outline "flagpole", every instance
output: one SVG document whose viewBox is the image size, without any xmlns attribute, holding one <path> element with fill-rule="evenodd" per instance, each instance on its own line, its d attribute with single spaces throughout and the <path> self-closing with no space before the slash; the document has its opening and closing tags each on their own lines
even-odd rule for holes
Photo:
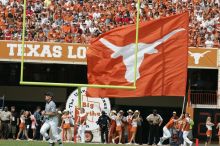
<svg viewBox="0 0 220 146">
<path fill-rule="evenodd" d="M 187 96 L 184 96 L 182 108 L 182 110 L 181 114 L 183 114 L 185 107 L 185 103 L 186 99 L 185 101 L 186 97 Z"/>
<path fill-rule="evenodd" d="M 187 94 L 188 92 L 187 97 L 188 97 L 187 101 L 187 105 L 188 107 L 191 106 L 191 91 L 190 86 L 191 88 L 190 81 L 189 79 L 188 89 Z"/>
<path fill-rule="evenodd" d="M 140 0 L 138 0 L 137 3 L 137 11 L 136 26 L 136 36 L 135 45 L 136 43 L 135 52 L 135 58 L 134 62 L 135 60 L 134 71 L 134 87 L 136 87 L 136 83 L 137 71 L 137 58 L 138 48 L 138 44 L 139 30 L 139 23 L 140 9 Z"/>
<path fill-rule="evenodd" d="M 23 9 L 23 15 L 22 30 L 22 50 L 21 63 L 20 78 L 20 82 L 24 81 L 23 80 L 23 76 L 24 70 L 23 72 L 24 68 L 24 50 L 25 52 L 24 45 L 25 38 L 26 24 L 26 0 L 24 0 Z"/>
<path fill-rule="evenodd" d="M 80 109 L 82 104 L 81 103 L 81 87 L 78 87 L 78 106 Z"/>
</svg>

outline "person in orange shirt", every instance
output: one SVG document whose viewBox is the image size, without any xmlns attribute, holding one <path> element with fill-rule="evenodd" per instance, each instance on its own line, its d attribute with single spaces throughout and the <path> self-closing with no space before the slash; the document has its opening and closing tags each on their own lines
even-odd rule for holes
<svg viewBox="0 0 220 146">
<path fill-rule="evenodd" d="M 48 38 L 51 42 L 58 41 L 60 38 L 60 30 L 59 32 L 58 28 L 54 28 L 56 27 L 52 28 L 52 30 L 50 30 L 49 34 L 48 32 Z"/>
<path fill-rule="evenodd" d="M 176 119 L 172 117 L 169 121 L 163 128 L 163 137 L 160 138 L 160 140 L 157 145 L 159 146 L 162 145 L 162 144 L 165 140 L 170 138 L 171 136 L 170 129 L 174 127 L 175 123 L 176 122 L 177 122 L 182 119 L 182 114 L 179 119 Z"/>
<path fill-rule="evenodd" d="M 183 134 L 184 146 L 188 143 L 190 146 L 192 146 L 193 142 L 188 139 L 188 137 L 187 137 L 190 130 L 190 120 L 191 120 L 189 116 L 189 113 L 186 113 L 185 115 L 185 119 L 183 121 Z"/>
<path fill-rule="evenodd" d="M 176 119 L 174 120 L 178 119 L 178 116 L 176 115 L 176 111 L 173 111 L 173 116 L 169 119 L 171 120 L 172 119 Z"/>
<path fill-rule="evenodd" d="M 65 38 L 65 42 L 70 43 L 74 42 L 73 41 L 73 36 L 72 38 L 71 33 L 68 33 Z"/>
<path fill-rule="evenodd" d="M 65 33 L 70 33 L 71 32 L 71 28 L 70 23 L 67 22 L 63 24 L 65 25 L 62 26 L 62 31 Z"/>
<path fill-rule="evenodd" d="M 77 23 L 74 22 L 72 25 L 71 30 L 72 35 L 73 34 L 77 34 L 79 30 L 79 26 L 78 28 Z"/>
<path fill-rule="evenodd" d="M 175 127 L 178 132 L 179 141 L 182 145 L 184 141 L 183 138 L 183 130 L 182 132 L 183 126 L 183 121 L 185 118 L 185 114 L 183 114 L 182 118 L 176 123 Z"/>
<path fill-rule="evenodd" d="M 211 117 L 208 116 L 206 121 L 206 125 L 207 131 L 206 130 L 207 141 L 205 142 L 205 146 L 210 146 L 211 142 L 212 134 L 212 126 L 214 126 L 214 123 L 211 122 Z"/>
<path fill-rule="evenodd" d="M 128 141 L 130 141 L 131 140 L 132 132 L 131 133 L 132 126 L 133 112 L 130 108 L 127 112 L 128 114 L 127 118 L 126 116 L 127 127 L 128 137 Z"/>
<path fill-rule="evenodd" d="M 115 138 L 116 128 L 116 115 L 117 115 L 115 110 L 112 110 L 110 114 L 110 119 L 111 119 L 109 131 L 109 135 L 108 133 L 109 139 L 108 137 L 109 142 L 107 143 L 111 143 L 113 141 L 111 140 Z"/>
<path fill-rule="evenodd" d="M 73 16 L 71 11 L 67 11 L 67 14 L 63 17 L 65 18 L 63 18 L 65 22 L 71 23 L 73 20 Z"/>
<path fill-rule="evenodd" d="M 72 139 L 71 126 L 70 125 L 71 115 L 70 115 L 68 110 L 64 110 L 63 113 L 62 118 L 61 116 L 62 121 L 61 126 L 63 129 L 63 140 L 66 141 L 64 140 L 71 141 Z"/>
</svg>

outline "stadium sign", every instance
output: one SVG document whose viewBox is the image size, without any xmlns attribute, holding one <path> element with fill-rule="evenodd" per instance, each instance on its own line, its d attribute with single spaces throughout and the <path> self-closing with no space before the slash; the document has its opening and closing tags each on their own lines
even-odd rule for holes
<svg viewBox="0 0 220 146">
<path fill-rule="evenodd" d="M 85 65 L 87 64 L 86 59 L 86 53 L 88 46 L 89 45 L 79 44 L 55 42 L 32 42 L 26 41 L 24 45 L 25 53 L 24 51 L 24 56 L 25 62 L 49 63 L 62 64 L 78 64 Z M 218 49 L 216 48 L 194 48 L 190 47 L 188 50 L 188 68 L 210 68 L 217 69 L 218 65 Z M 21 61 L 22 51 L 22 43 L 19 41 L 12 41 L 0 40 L 0 45 L 1 49 L 0 54 L 0 61 L 4 61 L 19 62 Z"/>
<path fill-rule="evenodd" d="M 216 48 L 189 48 L 188 53 L 188 67 L 191 68 L 208 68 L 217 69 L 218 67 L 218 60 L 217 62 L 218 58 L 217 56 L 218 54 L 218 49 Z"/>
<path fill-rule="evenodd" d="M 110 102 L 108 98 L 91 98 L 86 96 L 86 87 L 82 87 L 81 89 L 82 101 L 82 106 L 85 110 L 88 116 L 87 115 L 87 119 L 86 124 L 87 122 L 86 129 L 87 133 L 92 134 L 88 137 L 93 138 L 91 139 L 89 141 L 87 136 L 87 141 L 95 142 L 99 142 L 101 141 L 100 136 L 99 126 L 96 123 L 96 122 L 101 114 L 101 111 L 105 111 L 108 115 L 109 114 L 111 109 Z M 72 117 L 75 118 L 75 108 L 77 108 L 78 104 L 78 90 L 76 90 L 72 92 L 67 100 L 66 105 L 66 109 L 69 110 Z"/>
<path fill-rule="evenodd" d="M 88 46 L 87 45 L 79 44 L 59 43 L 43 42 L 25 42 L 24 47 L 24 56 L 25 62 L 30 62 L 51 63 L 72 64 L 86 64 L 86 51 Z M 0 41 L 0 45 L 1 49 L 0 54 L 0 60 L 3 61 L 20 61 L 22 54 L 22 43 L 17 41 Z"/>
</svg>

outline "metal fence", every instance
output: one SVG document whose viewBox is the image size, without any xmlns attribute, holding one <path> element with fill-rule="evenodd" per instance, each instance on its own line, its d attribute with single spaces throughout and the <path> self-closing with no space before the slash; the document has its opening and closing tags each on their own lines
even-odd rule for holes
<svg viewBox="0 0 220 146">
<path fill-rule="evenodd" d="M 200 90 L 192 90 L 190 94 L 191 98 L 191 103 L 194 104 L 198 104 L 213 105 L 217 105 L 217 91 Z"/>
</svg>

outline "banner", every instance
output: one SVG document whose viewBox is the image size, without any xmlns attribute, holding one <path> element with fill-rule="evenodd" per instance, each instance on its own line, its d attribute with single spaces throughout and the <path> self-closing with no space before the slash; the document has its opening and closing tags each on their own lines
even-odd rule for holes
<svg viewBox="0 0 220 146">
<path fill-rule="evenodd" d="M 30 62 L 49 63 L 72 64 L 86 64 L 86 55 L 87 45 L 79 44 L 60 43 L 42 42 L 25 42 L 24 47 L 25 51 L 24 52 L 24 56 L 25 62 Z M 22 43 L 18 41 L 0 41 L 0 61 L 11 61 L 15 62 L 16 61 L 20 62 L 21 61 L 22 51 Z"/>
<path fill-rule="evenodd" d="M 129 25 L 116 28 L 104 33 L 92 41 L 87 51 L 87 76 L 89 84 L 126 86 L 132 86 L 135 81 L 136 83 L 136 90 L 109 89 L 95 88 L 88 88 L 87 94 L 91 97 L 109 97 L 122 98 L 133 97 L 158 96 L 185 96 L 185 88 L 187 77 L 188 41 L 188 21 L 189 19 L 188 12 L 184 12 L 184 13 L 162 18 L 155 20 L 140 23 L 139 28 L 140 35 L 137 44 L 133 43 L 135 42 L 136 26 L 134 25 Z M 135 64 L 135 48 L 136 44 L 138 46 L 137 59 Z M 134 70 L 135 65 L 138 67 Z"/>
<path fill-rule="evenodd" d="M 62 64 L 80 64 L 85 65 L 87 64 L 86 57 L 86 53 L 88 46 L 89 45 L 79 44 L 62 43 L 48 42 L 30 42 L 26 41 L 24 46 L 25 48 L 24 59 L 25 57 L 25 62 L 51 63 Z M 217 48 L 205 49 L 207 48 L 189 48 L 188 57 L 188 67 L 191 68 L 217 68 Z M 20 62 L 21 61 L 22 51 L 22 43 L 18 41 L 12 41 L 0 40 L 0 61 Z M 199 53 L 204 53 L 203 57 L 202 55 L 201 57 Z M 194 54 L 197 53 L 197 55 Z"/>
<path fill-rule="evenodd" d="M 205 49 L 207 48 L 189 48 L 188 55 L 188 67 L 191 68 L 216 68 L 218 67 L 217 58 L 217 50 L 218 52 L 217 48 Z"/>
<path fill-rule="evenodd" d="M 99 116 L 101 116 L 101 111 L 104 111 L 109 115 L 111 108 L 110 102 L 108 98 L 91 98 L 86 96 L 86 87 L 82 87 L 81 89 L 82 101 L 82 107 L 86 110 L 84 111 L 88 114 L 86 124 L 86 141 L 89 142 L 101 142 L 99 127 L 96 123 L 98 120 Z M 71 116 L 75 119 L 75 108 L 77 107 L 78 103 L 78 89 L 74 90 L 76 91 L 73 91 L 67 100 L 66 105 L 66 109 L 70 111 Z"/>
</svg>

